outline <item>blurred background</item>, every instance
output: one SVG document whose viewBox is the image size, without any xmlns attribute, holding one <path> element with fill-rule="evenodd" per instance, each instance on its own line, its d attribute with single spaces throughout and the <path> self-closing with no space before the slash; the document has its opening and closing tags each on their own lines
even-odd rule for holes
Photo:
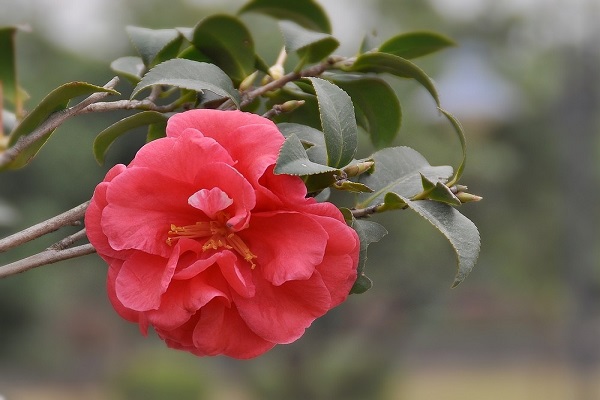
<svg viewBox="0 0 600 400">
<path fill-rule="evenodd" d="M 46 267 L 0 281 L 0 400 L 107 399 L 374 399 L 391 400 L 600 399 L 600 295 L 598 175 L 600 80 L 600 3 L 596 0 L 404 0 L 320 0 L 332 20 L 334 35 L 343 42 L 337 53 L 353 56 L 366 32 L 384 39 L 401 32 L 431 29 L 455 39 L 459 46 L 416 61 L 437 83 L 443 106 L 458 116 L 467 130 L 469 160 L 462 182 L 485 201 L 460 208 L 480 228 L 483 245 L 479 262 L 470 277 L 456 289 L 450 289 L 456 261 L 448 243 L 432 226 L 406 211 L 385 217 L 389 235 L 369 248 L 368 274 L 374 282 L 374 289 L 350 299 L 316 322 L 297 343 L 278 347 L 255 360 L 239 361 L 223 358 L 201 358 L 167 349 L 157 337 L 141 338 L 137 327 L 118 318 L 104 295 L 105 265 L 94 255 Z M 0 0 L 0 25 L 28 25 L 17 37 L 19 80 L 32 97 L 26 105 L 32 107 L 57 85 L 78 80 L 102 85 L 113 77 L 108 65 L 114 58 L 134 54 L 124 29 L 127 24 L 159 29 L 193 25 L 212 12 L 235 12 L 245 1 L 173 0 Z M 110 151 L 107 166 L 99 167 L 92 158 L 91 145 L 95 134 L 123 115 L 82 116 L 63 125 L 28 168 L 0 175 L 0 236 L 5 236 L 87 201 L 112 163 L 129 161 L 144 140 L 143 131 L 123 139 Z M 392 80 L 400 95 L 404 118 L 397 144 L 414 147 L 433 164 L 458 164 L 460 145 L 422 88 L 413 82 Z M 273 62 L 280 47 L 275 23 L 263 16 L 243 15 L 265 60 Z M 1 255 L 0 265 L 40 250 L 67 234 L 63 233 Z M 131 88 L 122 83 L 118 89 L 127 94 Z"/>
</svg>

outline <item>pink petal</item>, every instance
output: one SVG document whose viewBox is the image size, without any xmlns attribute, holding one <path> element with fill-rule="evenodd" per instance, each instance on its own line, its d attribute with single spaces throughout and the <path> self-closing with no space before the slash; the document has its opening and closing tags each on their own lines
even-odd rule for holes
<svg viewBox="0 0 600 400">
<path fill-rule="evenodd" d="M 200 310 L 200 318 L 193 332 L 193 339 L 194 347 L 206 355 L 215 355 L 222 354 L 240 359 L 246 359 L 255 357 L 265 352 L 273 347 L 274 343 L 265 340 L 251 331 L 242 319 L 234 306 L 228 307 L 220 301 L 212 301 Z"/>
<path fill-rule="evenodd" d="M 117 259 L 109 261 L 109 266 L 107 280 L 107 294 L 110 301 L 112 305 L 115 310 L 120 316 L 126 320 L 137 323 L 139 320 L 140 313 L 136 311 L 130 309 L 124 306 L 118 298 L 116 294 L 115 287 L 115 281 L 122 266 L 124 260 L 115 260 Z"/>
<path fill-rule="evenodd" d="M 287 282 L 280 286 L 274 286 L 262 279 L 255 279 L 256 291 L 255 297 L 249 299 L 243 298 L 234 294 L 234 301 L 238 308 L 240 315 L 251 330 L 267 341 L 280 344 L 292 342 L 300 337 L 313 321 L 327 312 L 331 305 L 331 297 L 319 274 L 315 273 L 310 279 L 302 281 L 293 281 Z"/>
<path fill-rule="evenodd" d="M 233 201 L 228 195 L 219 188 L 216 187 L 211 189 L 202 189 L 195 193 L 188 199 L 188 203 L 192 206 L 204 212 L 210 219 L 215 219 L 217 213 L 225 209 L 231 205 Z"/>
<path fill-rule="evenodd" d="M 126 307 L 136 311 L 145 311 L 159 308 L 162 294 L 165 293 L 170 282 L 175 268 L 174 264 L 168 264 L 165 258 L 140 252 L 134 252 L 123 264 L 115 281 L 115 290 L 118 300 Z"/>
<path fill-rule="evenodd" d="M 302 214 L 280 212 L 282 213 L 253 213 L 249 228 L 240 232 L 240 236 L 257 257 L 256 261 L 263 277 L 277 286 L 291 280 L 304 280 L 310 278 L 316 266 L 322 262 L 328 237 L 327 232 L 314 220 L 308 216 Z"/>
</svg>

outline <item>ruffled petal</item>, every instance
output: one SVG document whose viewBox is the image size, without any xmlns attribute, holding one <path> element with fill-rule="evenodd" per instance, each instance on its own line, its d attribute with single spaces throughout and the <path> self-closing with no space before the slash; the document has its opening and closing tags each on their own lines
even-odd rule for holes
<svg viewBox="0 0 600 400">
<path fill-rule="evenodd" d="M 275 344 L 264 339 L 254 333 L 241 318 L 235 306 L 230 307 L 217 300 L 209 302 L 200 312 L 200 318 L 193 332 L 193 339 L 194 347 L 206 355 L 215 355 L 222 354 L 241 359 L 245 359 L 255 357 L 265 352 L 274 346 Z"/>
<path fill-rule="evenodd" d="M 115 280 L 115 290 L 118 300 L 126 307 L 136 311 L 144 311 L 156 309 L 160 306 L 161 296 L 167 289 L 175 269 L 174 263 L 169 264 L 165 258 L 141 252 L 134 252 L 123 264 Z"/>
<path fill-rule="evenodd" d="M 331 304 L 331 296 L 319 274 L 315 273 L 310 279 L 302 281 L 289 281 L 280 286 L 274 286 L 265 280 L 255 278 L 256 294 L 253 298 L 247 299 L 234 294 L 234 301 L 238 308 L 240 315 L 252 331 L 267 341 L 281 344 L 290 343 L 299 338 L 313 321 L 327 312 Z"/>
<path fill-rule="evenodd" d="M 233 200 L 223 191 L 219 188 L 215 187 L 211 189 L 202 189 L 195 193 L 188 199 L 188 203 L 195 208 L 199 209 L 205 213 L 210 219 L 215 219 L 218 212 L 223 210 L 233 204 Z"/>
<path fill-rule="evenodd" d="M 322 262 L 328 237 L 327 233 L 318 223 L 308 216 L 297 213 L 282 213 L 257 213 L 253 214 L 250 226 L 247 230 L 240 232 L 240 236 L 257 257 L 256 261 L 261 274 L 268 281 L 278 286 L 287 281 L 308 279 L 313 273 L 316 266 Z"/>
</svg>

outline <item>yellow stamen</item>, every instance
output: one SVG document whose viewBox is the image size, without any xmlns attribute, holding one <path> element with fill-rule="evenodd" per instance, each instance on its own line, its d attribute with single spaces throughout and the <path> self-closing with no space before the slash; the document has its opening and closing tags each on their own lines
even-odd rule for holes
<svg viewBox="0 0 600 400">
<path fill-rule="evenodd" d="M 166 241 L 169 246 L 173 245 L 174 241 L 183 238 L 199 239 L 204 238 L 209 238 L 202 247 L 202 251 L 217 250 L 222 247 L 226 249 L 232 249 L 242 256 L 245 260 L 251 264 L 251 269 L 255 269 L 256 265 L 253 260 L 258 257 L 252 253 L 249 248 L 239 236 L 234 233 L 226 226 L 225 222 L 227 219 L 225 215 L 217 215 L 217 221 L 203 222 L 198 222 L 194 225 L 178 226 L 171 224 L 168 234 L 169 236 Z"/>
</svg>

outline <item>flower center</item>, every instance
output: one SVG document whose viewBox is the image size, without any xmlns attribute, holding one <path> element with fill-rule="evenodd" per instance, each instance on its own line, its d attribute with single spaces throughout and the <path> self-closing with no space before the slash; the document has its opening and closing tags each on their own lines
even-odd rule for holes
<svg viewBox="0 0 600 400">
<path fill-rule="evenodd" d="M 228 249 L 232 249 L 242 256 L 247 262 L 251 263 L 251 269 L 255 269 L 256 265 L 253 260 L 258 257 L 253 254 L 243 240 L 228 227 L 226 223 L 228 218 L 224 213 L 220 212 L 217 216 L 217 220 L 206 222 L 198 222 L 194 225 L 178 226 L 171 224 L 168 234 L 169 236 L 166 241 L 170 247 L 175 240 L 183 238 L 199 239 L 204 238 L 209 238 L 202 247 L 202 251 L 216 250 L 222 247 Z"/>
</svg>

